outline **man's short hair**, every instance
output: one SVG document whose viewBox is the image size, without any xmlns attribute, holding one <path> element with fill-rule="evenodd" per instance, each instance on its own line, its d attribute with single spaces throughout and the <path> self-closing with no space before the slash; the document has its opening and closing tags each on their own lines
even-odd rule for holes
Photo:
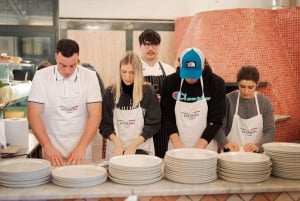
<svg viewBox="0 0 300 201">
<path fill-rule="evenodd" d="M 65 57 L 70 57 L 74 54 L 76 53 L 79 54 L 79 46 L 77 42 L 73 40 L 69 39 L 61 39 L 57 42 L 56 51 L 57 54 L 60 53 Z"/>
<path fill-rule="evenodd" d="M 150 42 L 148 43 L 155 45 L 159 45 L 161 41 L 161 37 L 160 37 L 159 33 L 154 30 L 150 29 L 147 29 L 145 30 L 140 34 L 139 39 L 139 43 L 140 45 L 144 44 L 144 46 L 146 42 Z"/>
</svg>

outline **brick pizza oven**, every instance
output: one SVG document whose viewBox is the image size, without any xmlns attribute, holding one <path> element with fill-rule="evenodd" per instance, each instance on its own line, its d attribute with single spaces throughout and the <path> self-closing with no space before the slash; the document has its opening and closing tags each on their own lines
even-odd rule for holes
<svg viewBox="0 0 300 201">
<path fill-rule="evenodd" d="M 276 134 L 275 141 L 300 141 L 300 101 L 297 99 L 300 98 L 300 7 L 291 7 L 289 8 L 275 10 L 265 9 L 237 9 L 200 12 L 193 16 L 188 16 L 176 19 L 175 24 L 175 38 L 176 58 L 179 57 L 183 49 L 190 47 L 197 47 L 203 52 L 212 67 L 214 72 L 222 77 L 226 83 L 235 83 L 237 72 L 242 65 L 254 65 L 259 69 L 261 76 L 260 81 L 268 84 L 258 89 L 270 98 L 273 105 L 275 114 L 287 115 L 291 117 L 289 120 L 276 123 Z"/>
</svg>

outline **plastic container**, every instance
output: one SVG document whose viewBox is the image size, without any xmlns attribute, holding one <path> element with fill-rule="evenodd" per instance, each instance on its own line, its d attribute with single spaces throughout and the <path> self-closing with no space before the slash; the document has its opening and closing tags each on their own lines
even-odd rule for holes
<svg viewBox="0 0 300 201">
<path fill-rule="evenodd" d="M 0 79 L 3 84 L 5 84 L 9 83 L 10 74 L 10 70 L 9 65 L 10 64 L 0 63 Z"/>
</svg>

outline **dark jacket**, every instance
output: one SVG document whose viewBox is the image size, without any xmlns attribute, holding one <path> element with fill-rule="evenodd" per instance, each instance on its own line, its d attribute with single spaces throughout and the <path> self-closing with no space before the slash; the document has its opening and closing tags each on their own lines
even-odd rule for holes
<svg viewBox="0 0 300 201">
<path fill-rule="evenodd" d="M 141 133 L 145 140 L 149 138 L 153 137 L 153 135 L 157 133 L 160 127 L 161 115 L 161 111 L 159 103 L 154 90 L 151 85 L 143 85 L 143 98 L 140 104 L 144 111 L 144 124 L 143 133 Z M 115 105 L 114 96 L 111 90 L 111 87 L 108 87 L 104 93 L 103 102 L 103 111 L 102 120 L 100 126 L 100 132 L 103 137 L 108 138 L 111 133 L 115 134 L 115 130 L 113 122 L 113 111 L 115 107 L 121 108 L 125 108 L 131 105 L 132 100 L 131 95 L 132 94 L 122 93 L 119 101 L 117 105 Z"/>
<path fill-rule="evenodd" d="M 226 111 L 226 105 L 225 96 L 226 92 L 225 83 L 223 79 L 212 72 L 211 68 L 207 65 L 204 69 L 202 74 L 203 80 L 205 97 L 210 99 L 207 101 L 208 107 L 207 122 L 207 126 L 203 132 L 202 137 L 209 142 L 213 139 L 222 124 L 222 120 L 225 115 Z M 176 100 L 173 96 L 175 92 L 179 92 L 181 79 L 179 75 L 180 69 L 179 67 L 175 73 L 167 76 L 163 83 L 162 88 L 161 98 L 162 116 L 162 123 L 165 130 L 168 135 L 170 135 L 174 133 L 178 133 L 178 129 L 176 124 L 175 111 L 175 104 Z M 202 97 L 202 92 L 200 80 L 196 83 L 192 85 L 187 83 L 184 79 L 182 87 L 181 92 L 186 93 L 186 97 L 188 97 L 188 100 L 180 100 L 183 101 L 188 102 L 188 101 L 192 102 L 195 97 Z"/>
</svg>

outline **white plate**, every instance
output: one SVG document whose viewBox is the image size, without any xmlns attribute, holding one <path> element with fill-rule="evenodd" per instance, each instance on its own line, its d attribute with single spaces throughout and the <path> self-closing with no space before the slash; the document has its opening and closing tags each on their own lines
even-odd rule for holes
<svg viewBox="0 0 300 201">
<path fill-rule="evenodd" d="M 254 174 L 256 173 L 251 174 L 247 174 L 239 173 L 241 174 L 231 173 L 219 171 L 218 174 L 218 175 L 222 175 L 223 176 L 235 178 L 242 179 L 258 179 L 266 177 L 269 177 L 271 175 L 271 171 L 268 172 L 263 174 Z"/>
<path fill-rule="evenodd" d="M 103 177 L 105 178 L 94 180 L 93 180 L 86 182 L 67 182 L 54 179 L 52 179 L 52 183 L 53 183 L 59 186 L 73 188 L 81 188 L 94 186 L 105 182 L 107 179 L 107 177 Z"/>
<path fill-rule="evenodd" d="M 42 159 L 27 158 L 25 159 L 11 159 L 0 162 L 0 173 L 10 174 L 21 173 L 31 173 L 48 169 L 52 166 L 51 165 L 49 161 Z"/>
<path fill-rule="evenodd" d="M 220 172 L 225 172 L 235 174 L 240 174 L 244 175 L 243 174 L 247 175 L 258 174 L 258 175 L 267 173 L 271 172 L 272 168 L 270 167 L 267 169 L 259 170 L 259 171 L 251 169 L 241 169 L 243 168 L 237 169 L 233 169 L 221 167 L 218 167 L 217 171 Z"/>
<path fill-rule="evenodd" d="M 142 155 L 136 154 L 138 155 L 125 155 L 112 157 L 109 161 L 109 166 L 112 166 L 116 168 L 117 169 L 126 169 L 135 170 L 133 169 L 140 170 L 144 170 L 147 168 L 151 168 L 149 169 L 160 167 L 162 163 L 162 159 L 158 157 L 154 156 L 146 155 Z"/>
<path fill-rule="evenodd" d="M 269 156 L 270 157 L 272 161 L 278 161 L 290 163 L 300 163 L 300 154 L 299 156 L 287 153 L 282 153 L 276 152 L 278 153 L 273 152 L 265 151 L 265 154 Z"/>
<path fill-rule="evenodd" d="M 207 160 L 203 161 L 197 160 L 190 160 L 189 162 L 181 160 L 174 160 L 167 158 L 165 158 L 164 162 L 169 165 L 172 166 L 189 167 L 207 167 L 207 168 L 216 166 L 217 164 L 217 160 Z"/>
<path fill-rule="evenodd" d="M 216 159 L 218 154 L 216 152 L 209 150 L 204 149 L 188 148 L 183 148 L 181 149 L 176 149 L 168 150 L 166 153 L 166 157 L 169 157 L 174 159 L 187 160 L 203 160 Z"/>
<path fill-rule="evenodd" d="M 49 176 L 37 179 L 28 180 L 24 181 L 15 181 L 7 180 L 3 180 L 0 182 L 1 184 L 14 185 L 14 184 L 19 185 L 34 184 L 38 183 L 47 182 L 51 180 L 50 174 Z"/>
<path fill-rule="evenodd" d="M 218 163 L 218 167 L 229 169 L 231 169 L 237 171 L 243 170 L 245 171 L 249 170 L 256 171 L 262 171 L 270 168 L 272 164 L 271 162 L 263 164 L 247 163 L 249 164 L 242 164 L 231 162 L 232 163 L 228 162 L 221 161 Z"/>
<path fill-rule="evenodd" d="M 58 167 L 52 170 L 52 175 L 57 178 L 66 179 L 76 180 L 78 179 L 82 180 L 90 178 L 105 176 L 107 174 L 107 170 L 105 168 L 97 166 L 98 165 L 72 165 L 68 166 Z"/>
<path fill-rule="evenodd" d="M 108 174 L 108 176 L 110 179 L 112 181 L 116 183 L 130 185 L 140 185 L 154 183 L 162 179 L 163 177 L 163 175 L 160 176 L 156 178 L 140 180 L 129 180 L 116 178 L 111 175 Z"/>
<path fill-rule="evenodd" d="M 261 146 L 263 146 L 265 150 L 269 150 L 275 152 L 291 153 L 292 154 L 300 155 L 300 144 L 296 143 L 282 142 L 272 142 L 270 143 L 266 143 Z"/>
<path fill-rule="evenodd" d="M 145 179 L 151 179 L 157 177 L 159 177 L 162 173 L 163 172 L 159 171 L 153 174 L 154 173 L 150 174 L 127 174 L 125 171 L 124 173 L 116 172 L 112 169 L 110 169 L 109 172 L 110 175 L 117 178 L 124 179 L 136 180 Z"/>
<path fill-rule="evenodd" d="M 300 174 L 297 172 L 282 171 L 278 170 L 272 170 L 272 175 L 275 176 L 288 179 L 300 179 Z"/>
<path fill-rule="evenodd" d="M 186 178 L 191 178 L 191 179 L 199 177 L 197 178 L 205 178 L 209 177 L 207 178 L 213 177 L 218 174 L 217 173 L 216 171 L 206 172 L 199 172 L 201 173 L 197 172 L 177 172 L 169 171 L 165 171 L 165 175 L 178 176 Z"/>
<path fill-rule="evenodd" d="M 46 172 L 42 174 L 25 174 L 21 176 L 2 175 L 0 175 L 0 181 L 4 180 L 11 181 L 28 181 L 36 179 L 38 179 L 46 177 L 51 176 L 51 172 L 49 171 L 47 172 Z"/>
<path fill-rule="evenodd" d="M 161 171 L 162 168 L 159 166 L 154 168 L 140 169 L 136 170 L 138 169 L 132 169 L 132 170 L 125 168 L 117 168 L 111 165 L 111 166 L 108 167 L 108 170 L 111 170 L 117 173 L 124 174 L 134 174 L 132 175 L 141 174 L 156 174 L 156 173 Z"/>
<path fill-rule="evenodd" d="M 206 183 L 211 182 L 217 179 L 217 175 L 216 174 L 212 176 L 206 177 L 189 177 L 178 175 L 167 174 L 166 172 L 165 177 L 168 179 L 175 182 L 180 183 L 191 184 L 195 184 Z"/>
<path fill-rule="evenodd" d="M 38 180 L 30 182 L 20 183 L 8 183 L 10 182 L 6 183 L 6 182 L 0 184 L 6 187 L 15 188 L 25 188 L 37 186 L 47 183 L 50 181 L 50 177 L 49 179 L 43 180 Z"/>
<path fill-rule="evenodd" d="M 245 179 L 229 177 L 221 175 L 218 175 L 221 179 L 232 182 L 243 183 L 259 183 L 264 181 L 270 178 L 268 177 L 270 176 L 261 177 L 257 179 L 257 178 L 252 179 L 250 178 Z"/>
<path fill-rule="evenodd" d="M 270 157 L 266 155 L 258 153 L 246 152 L 223 152 L 225 153 L 221 153 L 218 155 L 218 159 L 221 160 L 225 161 L 238 163 L 241 164 L 247 164 L 256 163 L 254 164 L 261 163 L 266 163 L 270 161 Z"/>
</svg>

